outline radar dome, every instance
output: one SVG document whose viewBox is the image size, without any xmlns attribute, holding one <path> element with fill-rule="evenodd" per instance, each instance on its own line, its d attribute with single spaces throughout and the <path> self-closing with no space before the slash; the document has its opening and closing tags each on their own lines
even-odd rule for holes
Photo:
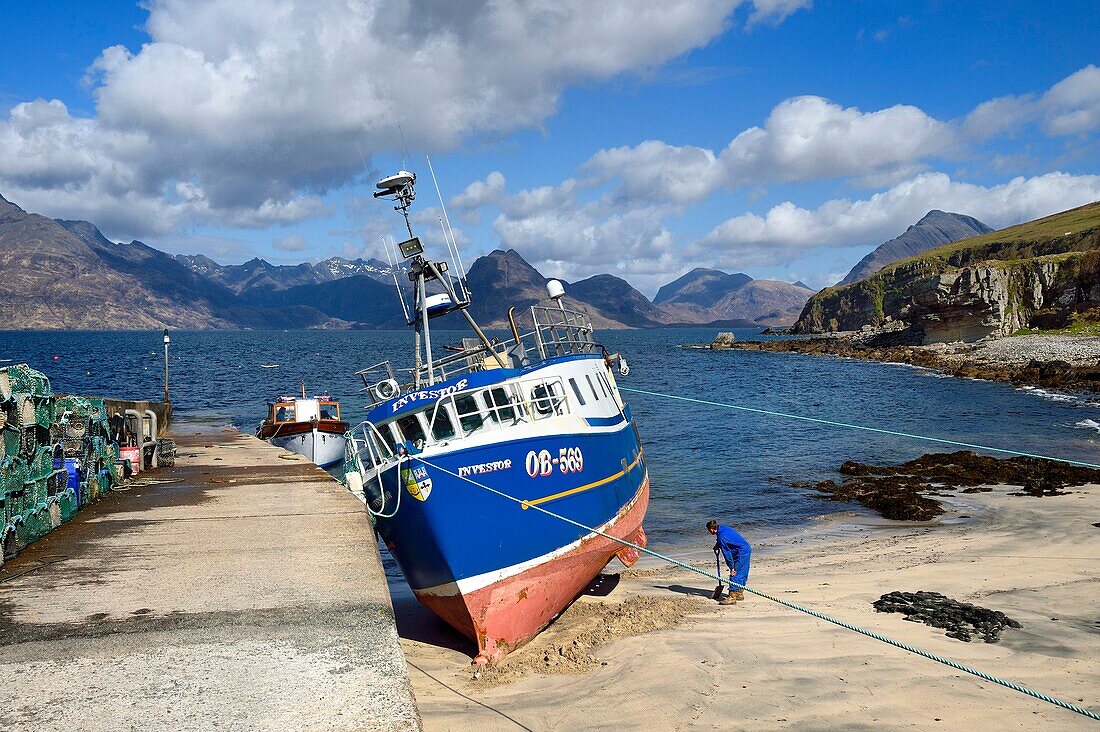
<svg viewBox="0 0 1100 732">
<path fill-rule="evenodd" d="M 559 280 L 550 279 L 546 285 L 549 297 L 556 300 L 564 296 L 565 292 L 563 284 Z"/>
</svg>

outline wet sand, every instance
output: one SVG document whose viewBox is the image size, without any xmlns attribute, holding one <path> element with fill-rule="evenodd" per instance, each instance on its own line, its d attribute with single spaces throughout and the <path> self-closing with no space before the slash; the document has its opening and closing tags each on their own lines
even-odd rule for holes
<svg viewBox="0 0 1100 732">
<path fill-rule="evenodd" d="M 714 581 L 646 559 L 605 597 L 583 597 L 538 639 L 509 656 L 498 669 L 476 676 L 470 665 L 472 646 L 408 597 L 393 599 L 415 695 L 427 730 L 592 729 L 792 728 L 807 729 L 948 729 L 980 724 L 996 729 L 1087 729 L 1097 722 L 747 594 L 745 602 L 724 608 L 709 600 Z M 949 511 L 931 523 L 905 523 L 865 517 L 827 520 L 797 535 L 780 538 L 749 536 L 757 547 L 749 585 L 1100 713 L 1100 526 L 1100 486 L 1091 485 L 1049 498 L 1009 497 L 1010 488 L 947 498 Z M 1006 630 L 997 644 L 949 639 L 942 630 L 874 610 L 870 603 L 894 590 L 927 590 L 1006 613 L 1023 626 Z M 705 533 L 691 561 L 714 572 L 713 559 Z"/>
</svg>

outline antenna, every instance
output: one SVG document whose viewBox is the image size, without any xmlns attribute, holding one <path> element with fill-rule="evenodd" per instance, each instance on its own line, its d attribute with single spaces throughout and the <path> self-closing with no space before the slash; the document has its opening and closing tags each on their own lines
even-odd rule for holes
<svg viewBox="0 0 1100 732">
<path fill-rule="evenodd" d="M 404 156 L 403 161 L 406 165 L 410 165 L 411 156 L 404 136 L 402 126 L 398 124 L 399 135 L 400 135 L 405 155 Z"/>
<path fill-rule="evenodd" d="M 448 250 L 453 246 L 454 253 L 453 256 L 458 259 L 456 263 L 458 274 L 458 279 L 463 291 L 463 299 L 469 302 L 470 298 L 469 291 L 466 282 L 465 270 L 461 259 L 461 255 L 456 240 L 455 240 L 449 219 L 430 157 L 425 155 L 441 207 L 446 228 L 444 235 L 445 241 L 449 232 Z"/>
<path fill-rule="evenodd" d="M 414 186 L 416 179 L 415 173 L 402 170 L 381 180 L 375 185 L 379 190 L 374 191 L 373 196 L 379 198 L 393 196 L 397 203 L 393 208 L 403 214 L 410 237 L 414 237 L 412 230 L 408 212 L 415 197 Z"/>
</svg>

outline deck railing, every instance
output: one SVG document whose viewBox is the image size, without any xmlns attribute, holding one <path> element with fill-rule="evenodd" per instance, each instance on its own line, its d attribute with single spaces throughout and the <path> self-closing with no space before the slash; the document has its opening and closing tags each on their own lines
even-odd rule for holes
<svg viewBox="0 0 1100 732">
<path fill-rule="evenodd" d="M 593 338 L 593 328 L 586 314 L 559 307 L 531 306 L 530 311 L 530 325 L 524 324 L 524 330 L 513 320 L 513 337 L 505 340 L 493 340 L 491 350 L 478 339 L 464 338 L 460 350 L 433 361 L 432 368 L 438 380 L 447 380 L 469 373 L 499 368 L 501 362 L 508 367 L 519 367 L 566 355 L 591 354 L 603 349 Z M 386 400 L 376 391 L 381 381 L 391 381 L 404 393 L 424 387 L 428 371 L 427 365 L 421 366 L 419 375 L 412 369 L 395 370 L 389 361 L 384 361 L 357 372 L 374 405 Z"/>
</svg>

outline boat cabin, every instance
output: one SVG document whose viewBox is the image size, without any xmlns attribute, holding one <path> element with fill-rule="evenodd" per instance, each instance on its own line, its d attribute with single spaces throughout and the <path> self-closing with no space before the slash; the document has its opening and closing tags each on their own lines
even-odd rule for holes
<svg viewBox="0 0 1100 732">
<path fill-rule="evenodd" d="M 298 422 L 329 421 L 337 422 L 341 420 L 339 403 L 327 396 L 320 396 L 309 399 L 283 397 L 269 404 L 269 410 L 268 421 L 275 425 Z"/>
</svg>

